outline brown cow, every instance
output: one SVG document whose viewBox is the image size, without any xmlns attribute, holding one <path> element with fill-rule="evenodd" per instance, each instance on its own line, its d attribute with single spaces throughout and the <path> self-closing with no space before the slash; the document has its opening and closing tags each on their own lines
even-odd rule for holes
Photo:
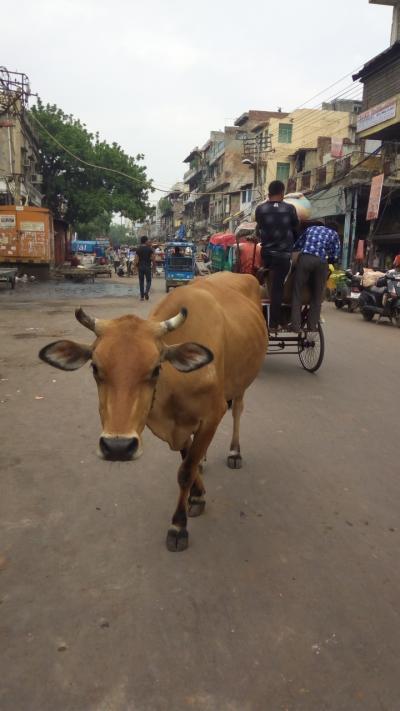
<svg viewBox="0 0 400 711">
<path fill-rule="evenodd" d="M 179 499 L 167 537 L 167 548 L 172 551 L 183 550 L 188 546 L 187 515 L 196 516 L 203 512 L 205 505 L 205 491 L 201 475 L 201 463 L 231 400 L 233 416 L 233 433 L 227 466 L 238 469 L 241 465 L 239 427 L 244 392 L 256 377 L 266 352 L 266 328 L 260 305 L 259 286 L 254 276 L 225 273 L 220 273 L 196 280 L 192 284 L 175 290 L 157 305 L 147 321 L 131 314 L 107 322 L 88 317 L 80 308 L 76 313 L 77 319 L 98 336 L 91 346 L 68 341 L 57 341 L 40 350 L 40 358 L 51 365 L 66 370 L 75 370 L 90 360 L 98 389 L 100 414 L 103 430 L 100 440 L 100 449 L 104 459 L 115 460 L 136 459 L 141 453 L 141 435 L 146 424 L 157 437 L 167 442 L 172 450 L 180 450 L 183 460 L 178 471 Z"/>
</svg>

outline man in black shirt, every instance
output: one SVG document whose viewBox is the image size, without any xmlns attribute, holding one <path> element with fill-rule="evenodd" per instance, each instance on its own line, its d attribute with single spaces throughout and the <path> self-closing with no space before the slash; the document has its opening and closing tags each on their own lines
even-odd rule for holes
<svg viewBox="0 0 400 711">
<path fill-rule="evenodd" d="M 268 200 L 257 206 L 255 215 L 258 228 L 261 238 L 261 256 L 265 267 L 270 269 L 272 277 L 271 298 L 269 325 L 271 330 L 276 330 L 279 326 L 280 313 L 285 279 L 289 271 L 294 242 L 297 237 L 299 228 L 299 221 L 296 210 L 293 205 L 284 202 L 284 194 L 285 188 L 283 183 L 277 180 L 270 183 L 268 193 Z"/>
<path fill-rule="evenodd" d="M 135 264 L 138 268 L 140 295 L 140 301 L 149 299 L 149 292 L 151 284 L 152 272 L 152 264 L 154 260 L 154 250 L 147 244 L 148 238 L 144 235 L 141 239 L 141 245 L 136 249 Z M 146 289 L 145 286 L 145 278 L 146 280 Z"/>
</svg>

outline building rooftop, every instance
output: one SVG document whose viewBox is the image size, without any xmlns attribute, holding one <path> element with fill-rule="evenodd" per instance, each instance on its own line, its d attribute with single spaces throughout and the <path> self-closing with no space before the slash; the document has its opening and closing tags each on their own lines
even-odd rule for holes
<svg viewBox="0 0 400 711">
<path fill-rule="evenodd" d="M 367 62 L 359 72 L 353 75 L 353 81 L 359 80 L 364 81 L 369 76 L 374 74 L 392 63 L 396 59 L 400 58 L 400 39 L 391 46 Z"/>
<path fill-rule="evenodd" d="M 264 120 L 268 120 L 270 118 L 282 118 L 288 115 L 287 113 L 280 111 L 253 110 L 250 110 L 240 115 L 234 122 L 234 126 L 241 126 L 249 120 L 254 120 L 260 122 Z"/>
<path fill-rule="evenodd" d="M 183 161 L 185 163 L 189 162 L 189 163 L 196 157 L 200 155 L 201 155 L 201 153 L 198 147 L 195 147 Z"/>
</svg>

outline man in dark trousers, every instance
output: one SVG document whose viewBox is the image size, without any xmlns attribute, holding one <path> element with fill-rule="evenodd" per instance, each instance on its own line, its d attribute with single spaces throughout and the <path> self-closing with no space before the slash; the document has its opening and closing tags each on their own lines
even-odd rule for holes
<svg viewBox="0 0 400 711">
<path fill-rule="evenodd" d="M 299 230 L 299 221 L 295 207 L 288 203 L 284 202 L 284 184 L 277 180 L 270 183 L 268 191 L 268 200 L 257 206 L 255 215 L 258 228 L 261 238 L 261 257 L 265 267 L 270 270 L 272 278 L 269 325 L 270 331 L 279 329 L 280 314 L 285 280 L 290 268 L 293 246 Z"/>
<path fill-rule="evenodd" d="M 325 225 L 321 224 L 315 224 L 307 228 L 297 241 L 294 247 L 294 252 L 300 252 L 296 265 L 293 288 L 291 317 L 292 323 L 291 330 L 297 333 L 301 330 L 301 299 L 303 287 L 309 283 L 311 291 L 311 299 L 307 319 L 307 326 L 309 330 L 316 332 L 320 318 L 321 305 L 328 274 L 328 263 L 334 264 L 339 261 L 341 246 L 335 223 Z"/>
<path fill-rule="evenodd" d="M 151 246 L 147 244 L 148 240 L 147 235 L 140 238 L 141 244 L 136 250 L 135 263 L 138 269 L 140 294 L 140 300 L 149 299 L 149 294 L 152 276 L 152 266 L 154 259 L 154 252 Z M 146 288 L 145 285 L 145 279 L 146 281 Z"/>
</svg>

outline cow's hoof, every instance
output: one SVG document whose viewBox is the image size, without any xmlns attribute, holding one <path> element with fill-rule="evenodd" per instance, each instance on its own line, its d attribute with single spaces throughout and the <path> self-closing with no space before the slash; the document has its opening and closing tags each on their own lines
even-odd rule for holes
<svg viewBox="0 0 400 711">
<path fill-rule="evenodd" d="M 180 552 L 186 550 L 188 546 L 188 533 L 186 529 L 178 529 L 173 527 L 168 530 L 166 542 L 167 549 L 171 552 Z"/>
<path fill-rule="evenodd" d="M 188 506 L 188 517 L 197 517 L 204 513 L 206 503 L 205 500 L 194 497 L 189 497 Z"/>
<path fill-rule="evenodd" d="M 242 458 L 240 453 L 235 453 L 237 454 L 229 454 L 227 458 L 227 464 L 229 468 L 234 469 L 238 469 L 242 468 Z"/>
</svg>

